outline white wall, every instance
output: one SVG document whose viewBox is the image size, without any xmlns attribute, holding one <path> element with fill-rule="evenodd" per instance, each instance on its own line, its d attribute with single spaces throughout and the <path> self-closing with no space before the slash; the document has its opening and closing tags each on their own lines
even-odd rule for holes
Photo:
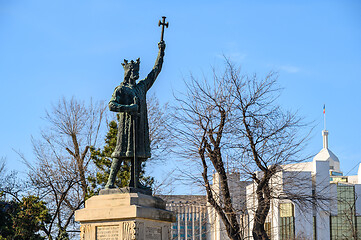
<svg viewBox="0 0 361 240">
<path fill-rule="evenodd" d="M 295 236 L 310 238 L 312 238 L 313 234 L 313 207 L 312 202 L 302 199 L 298 200 L 293 200 L 295 212 Z M 311 171 L 304 171 L 302 172 L 285 172 L 283 178 L 284 176 L 284 191 L 287 193 L 293 194 L 302 198 L 306 198 L 309 200 L 312 195 L 312 178 Z"/>
<path fill-rule="evenodd" d="M 331 199 L 338 196 L 333 196 L 331 190 L 330 178 L 329 173 L 329 161 L 314 161 L 314 189 L 316 190 L 316 194 L 323 196 L 327 199 Z M 321 240 L 326 239 L 330 239 L 330 223 L 329 219 L 330 213 L 331 200 L 327 200 L 319 202 L 319 206 L 316 209 L 316 225 L 317 239 Z"/>
<path fill-rule="evenodd" d="M 253 239 L 252 234 L 253 224 L 254 226 L 253 221 L 255 213 L 255 210 L 257 206 L 255 188 L 255 184 L 252 183 L 246 187 L 246 195 L 247 193 L 246 203 L 248 211 L 249 219 L 248 235 L 249 239 Z"/>
</svg>

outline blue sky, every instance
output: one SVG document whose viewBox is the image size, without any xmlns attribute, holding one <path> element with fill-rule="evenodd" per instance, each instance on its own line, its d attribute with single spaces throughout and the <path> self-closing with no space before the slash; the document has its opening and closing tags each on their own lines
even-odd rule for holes
<svg viewBox="0 0 361 240">
<path fill-rule="evenodd" d="M 0 157 L 7 157 L 8 169 L 22 169 L 19 158 L 13 149 L 22 151 L 27 158 L 33 158 L 30 137 L 37 136 L 44 122 L 41 118 L 49 107 L 63 96 L 68 97 L 74 96 L 81 100 L 109 100 L 115 86 L 121 82 L 123 74 L 121 63 L 123 58 L 132 59 L 141 58 L 141 77 L 145 76 L 152 67 L 157 53 L 157 43 L 160 37 L 160 28 L 156 25 L 161 16 L 166 15 L 170 25 L 165 32 L 165 40 L 167 44 L 165 63 L 161 74 L 151 91 L 163 102 L 172 101 L 172 92 L 184 89 L 183 81 L 192 71 L 195 75 L 209 72 L 211 66 L 222 67 L 224 54 L 241 67 L 245 73 L 256 73 L 261 77 L 271 70 L 278 71 L 280 84 L 285 88 L 279 102 L 287 109 L 297 110 L 308 120 L 314 120 L 316 126 L 307 151 L 317 153 L 322 147 L 321 131 L 323 127 L 322 106 L 326 103 L 327 125 L 329 134 L 330 149 L 339 157 L 343 172 L 353 174 L 358 170 L 352 168 L 361 161 L 360 121 L 361 117 L 361 1 L 355 1 L 208 1 L 122 1 L 118 0 L 98 1 L 47 1 L 43 0 L 23 1 L 12 1 L 0 0 L 0 79 L 1 83 L 0 106 L 1 111 L 0 138 Z"/>
</svg>

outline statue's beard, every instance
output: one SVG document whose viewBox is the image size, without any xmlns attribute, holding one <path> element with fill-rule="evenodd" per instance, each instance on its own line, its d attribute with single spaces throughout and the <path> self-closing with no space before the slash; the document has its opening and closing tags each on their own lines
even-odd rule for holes
<svg viewBox="0 0 361 240">
<path fill-rule="evenodd" d="M 139 79 L 139 75 L 135 75 L 137 76 L 131 76 L 130 78 L 130 82 L 133 82 L 134 84 L 137 82 L 135 81 Z"/>
<path fill-rule="evenodd" d="M 130 78 L 128 82 L 129 85 L 135 85 L 136 84 L 136 80 L 140 77 L 136 77 L 134 78 Z"/>
<path fill-rule="evenodd" d="M 136 76 L 130 75 L 129 77 L 129 75 L 125 77 L 124 81 L 123 81 L 125 85 L 130 85 L 132 86 L 136 84 L 136 80 L 139 79 L 139 75 L 134 75 Z"/>
</svg>

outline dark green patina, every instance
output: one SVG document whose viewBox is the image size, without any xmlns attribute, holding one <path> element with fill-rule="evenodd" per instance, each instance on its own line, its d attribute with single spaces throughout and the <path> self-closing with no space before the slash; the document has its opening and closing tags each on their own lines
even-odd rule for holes
<svg viewBox="0 0 361 240">
<path fill-rule="evenodd" d="M 139 174 L 142 162 L 151 157 L 148 122 L 146 97 L 147 91 L 151 88 L 162 68 L 165 46 L 162 35 L 161 40 L 158 44 L 159 52 L 154 66 L 152 70 L 145 79 L 138 81 L 139 75 L 139 68 L 140 62 L 139 58 L 135 61 L 130 61 L 125 60 L 122 64 L 124 68 L 124 80 L 120 85 L 116 87 L 109 103 L 110 110 L 118 113 L 118 117 L 119 121 L 116 147 L 112 155 L 113 159 L 109 178 L 105 188 L 108 189 L 115 188 L 114 183 L 116 176 L 122 162 L 128 160 L 132 160 L 131 179 L 129 187 L 134 188 L 142 189 L 146 190 L 144 186 L 139 183 Z M 163 34 L 165 23 L 163 17 L 162 30 Z"/>
</svg>

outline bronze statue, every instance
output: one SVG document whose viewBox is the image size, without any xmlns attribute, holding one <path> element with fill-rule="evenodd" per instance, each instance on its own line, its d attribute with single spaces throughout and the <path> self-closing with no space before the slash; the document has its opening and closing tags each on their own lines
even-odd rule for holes
<svg viewBox="0 0 361 240">
<path fill-rule="evenodd" d="M 124 79 L 122 83 L 116 87 L 109 103 L 109 109 L 114 112 L 118 113 L 119 124 L 118 125 L 117 142 L 116 147 L 111 156 L 113 159 L 109 178 L 105 188 L 115 188 L 114 184 L 117 173 L 123 161 L 127 160 L 131 160 L 131 178 L 129 187 L 145 189 L 145 187 L 139 183 L 139 175 L 142 162 L 151 157 L 147 111 L 146 93 L 151 88 L 162 68 L 165 47 L 165 43 L 163 40 L 164 26 L 168 27 L 168 23 L 165 23 L 165 17 L 163 17 L 163 22 L 159 21 L 159 26 L 162 25 L 162 31 L 161 40 L 158 44 L 159 52 L 154 66 L 152 70 L 145 79 L 141 80 L 137 83 L 136 81 L 139 77 L 139 69 L 140 61 L 139 57 L 136 61 L 131 60 L 130 62 L 126 60 L 122 64 L 124 71 Z"/>
</svg>

